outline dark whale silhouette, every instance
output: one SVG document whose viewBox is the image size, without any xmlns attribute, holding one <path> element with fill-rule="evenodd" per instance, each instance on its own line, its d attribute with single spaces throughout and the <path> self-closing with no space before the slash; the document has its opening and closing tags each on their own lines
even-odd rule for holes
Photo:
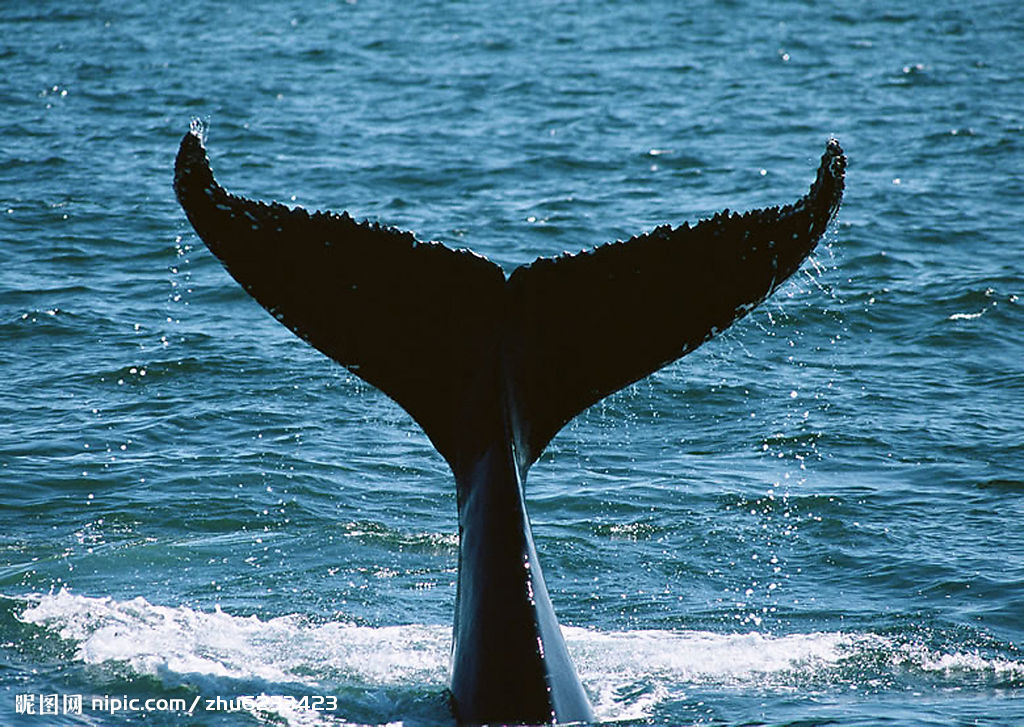
<svg viewBox="0 0 1024 727">
<path fill-rule="evenodd" d="M 755 307 L 794 272 L 813 249 L 838 208 L 843 191 L 846 159 L 837 141 L 829 140 L 810 193 L 792 205 L 738 214 L 723 212 L 694 226 L 658 227 L 649 233 L 573 255 L 539 259 L 506 277 L 501 268 L 473 252 L 417 241 L 412 234 L 350 217 L 256 202 L 228 194 L 214 179 L 205 151 L 202 128 L 195 123 L 181 142 L 175 165 L 174 190 L 197 234 L 249 294 L 300 337 L 394 399 L 415 419 L 450 466 L 456 481 L 460 545 L 451 681 L 455 715 L 461 723 L 543 723 L 592 720 L 592 711 L 565 646 L 540 568 L 524 499 L 526 473 L 552 438 L 573 417 L 597 401 L 691 351 Z"/>
</svg>

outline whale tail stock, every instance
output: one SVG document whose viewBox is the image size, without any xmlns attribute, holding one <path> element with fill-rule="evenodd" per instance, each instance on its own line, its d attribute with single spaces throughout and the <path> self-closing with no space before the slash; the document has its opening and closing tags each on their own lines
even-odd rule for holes
<svg viewBox="0 0 1024 727">
<path fill-rule="evenodd" d="M 755 307 L 793 273 L 814 248 L 838 208 L 843 191 L 846 159 L 837 141 L 829 141 L 809 193 L 792 205 L 738 214 L 723 212 L 693 226 L 661 227 L 643 235 L 576 254 L 539 259 L 506 275 L 499 266 L 472 252 L 418 241 L 412 234 L 350 217 L 252 201 L 229 194 L 214 179 L 197 125 L 182 140 L 175 163 L 174 190 L 197 234 L 247 292 L 300 337 L 394 399 L 417 421 L 454 472 L 458 492 L 460 548 L 452 681 L 455 709 L 461 722 L 536 722 L 589 720 L 590 708 L 562 640 L 537 559 L 522 494 L 526 472 L 552 438 L 573 417 L 597 401 L 691 351 Z"/>
</svg>

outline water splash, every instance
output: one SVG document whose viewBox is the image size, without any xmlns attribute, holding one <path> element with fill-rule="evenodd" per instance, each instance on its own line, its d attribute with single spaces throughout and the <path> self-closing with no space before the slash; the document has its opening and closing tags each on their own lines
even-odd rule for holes
<svg viewBox="0 0 1024 727">
<path fill-rule="evenodd" d="M 142 597 L 123 602 L 109 597 L 90 597 L 62 591 L 13 599 L 25 607 L 16 618 L 74 644 L 74 660 L 90 665 L 124 668 L 175 687 L 192 675 L 224 694 L 254 681 L 281 692 L 315 689 L 327 694 L 377 692 L 415 687 L 422 693 L 443 694 L 447 683 L 451 637 L 449 625 L 362 626 L 341 622 L 314 623 L 302 616 L 288 615 L 262 620 L 254 616 L 235 616 L 216 608 L 211 612 L 152 604 Z M 598 631 L 565 627 L 567 643 L 601 721 L 647 720 L 657 708 L 686 698 L 687 690 L 711 688 L 754 693 L 852 688 L 879 682 L 914 682 L 922 679 L 953 685 L 986 681 L 1007 685 L 1024 685 L 1024 661 L 965 649 L 961 644 L 927 645 L 913 638 L 862 632 L 813 632 L 774 636 L 755 632 L 730 634 L 677 630 Z M 295 709 L 264 695 L 258 709 L 272 712 L 287 724 L 338 724 L 332 716 Z"/>
</svg>

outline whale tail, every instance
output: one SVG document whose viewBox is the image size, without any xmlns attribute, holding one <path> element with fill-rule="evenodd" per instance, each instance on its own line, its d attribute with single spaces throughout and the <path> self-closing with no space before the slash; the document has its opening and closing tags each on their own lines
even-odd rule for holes
<svg viewBox="0 0 1024 727">
<path fill-rule="evenodd" d="M 689 352 L 753 308 L 788 278 L 811 252 L 837 210 L 843 190 L 845 159 L 837 142 L 830 140 L 810 192 L 793 205 L 739 214 L 724 212 L 693 226 L 667 227 L 581 253 L 537 260 L 506 277 L 500 267 L 471 252 L 417 241 L 412 234 L 349 217 L 251 201 L 229 194 L 214 180 L 198 128 L 183 138 L 175 164 L 175 191 L 195 230 L 236 280 L 276 318 L 317 348 L 387 394 L 409 412 L 452 468 L 458 492 L 460 545 L 451 687 L 457 716 L 462 723 L 589 721 L 591 710 L 565 646 L 541 572 L 523 495 L 527 470 L 562 426 L 591 404 Z"/>
<path fill-rule="evenodd" d="M 473 252 L 417 240 L 413 234 L 348 216 L 251 201 L 228 193 L 213 178 L 200 129 L 195 127 L 183 137 L 175 163 L 174 190 L 196 232 L 232 275 L 263 307 L 303 339 L 394 399 L 416 420 L 454 470 L 475 458 L 490 435 L 466 430 L 467 416 L 496 392 L 514 390 L 513 432 L 520 465 L 524 472 L 565 423 L 595 402 L 688 353 L 752 309 L 798 269 L 827 228 L 841 201 L 846 159 L 837 141 L 829 141 L 809 193 L 794 204 L 737 214 L 727 210 L 693 226 L 659 227 L 648 233 L 579 253 L 539 259 L 515 270 L 507 280 L 500 267 Z"/>
</svg>

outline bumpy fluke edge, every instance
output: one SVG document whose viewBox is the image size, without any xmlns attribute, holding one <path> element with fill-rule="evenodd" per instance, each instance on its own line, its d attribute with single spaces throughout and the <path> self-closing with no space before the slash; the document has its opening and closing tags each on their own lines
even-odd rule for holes
<svg viewBox="0 0 1024 727">
<path fill-rule="evenodd" d="M 202 127 L 195 127 L 183 138 L 175 164 L 175 191 L 196 232 L 242 286 L 279 320 L 311 344 L 396 400 L 415 418 L 453 468 L 475 456 L 482 445 L 465 426 L 484 406 L 500 410 L 512 401 L 513 432 L 524 472 L 564 424 L 588 406 L 689 352 L 756 306 L 797 270 L 824 233 L 842 198 L 846 159 L 836 139 L 829 141 L 809 193 L 792 205 L 737 214 L 726 211 L 692 226 L 660 227 L 646 234 L 572 255 L 541 259 L 515 270 L 506 282 L 502 269 L 477 254 L 417 241 L 413 234 L 339 215 L 261 203 L 228 194 L 214 179 L 205 150 Z"/>
<path fill-rule="evenodd" d="M 816 246 L 839 207 L 845 182 L 846 159 L 837 140 L 830 139 L 809 193 L 794 204 L 737 214 L 727 210 L 693 226 L 659 227 L 649 233 L 574 255 L 539 260 L 513 272 L 508 285 L 514 315 L 512 339 L 519 358 L 515 370 L 522 410 L 523 457 L 531 463 L 566 422 L 591 404 L 688 353 L 758 305 L 795 271 Z"/>
<path fill-rule="evenodd" d="M 449 462 L 466 443 L 459 433 L 460 402 L 468 402 L 464 384 L 475 376 L 499 315 L 504 276 L 498 265 L 467 251 L 454 251 L 436 243 L 421 243 L 410 233 L 372 223 L 354 221 L 347 213 L 332 214 L 252 201 L 229 194 L 214 179 L 200 134 L 191 131 L 183 138 L 176 160 L 174 186 L 179 200 L 198 235 L 250 295 L 299 336 L 396 400 L 415 418 Z"/>
</svg>

